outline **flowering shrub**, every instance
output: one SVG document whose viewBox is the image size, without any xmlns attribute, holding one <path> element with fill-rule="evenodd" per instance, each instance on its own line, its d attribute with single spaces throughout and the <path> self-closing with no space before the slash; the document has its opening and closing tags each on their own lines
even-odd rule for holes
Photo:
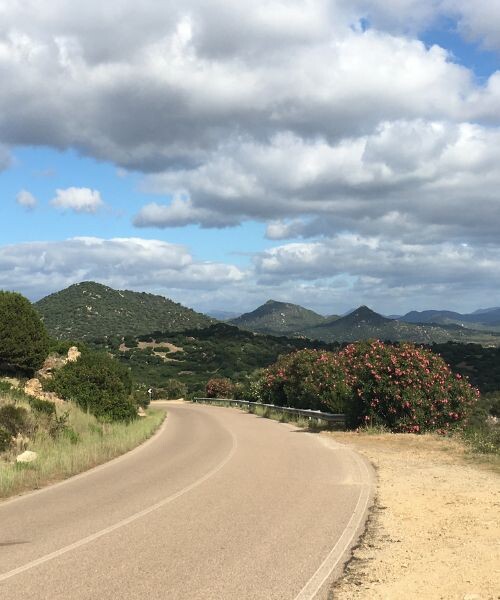
<svg viewBox="0 0 500 600">
<path fill-rule="evenodd" d="M 338 354 L 316 350 L 301 350 L 280 357 L 277 362 L 264 372 L 263 393 L 265 401 L 281 406 L 291 406 L 297 408 L 307 408 L 315 410 L 331 410 L 342 412 L 344 399 L 348 396 L 348 390 Z"/>
<path fill-rule="evenodd" d="M 386 345 L 378 341 L 351 344 L 338 354 L 346 376 L 346 383 L 353 390 L 347 412 L 349 425 L 356 426 L 365 423 L 384 425 L 393 431 L 418 433 L 433 430 L 443 433 L 464 421 L 470 413 L 480 393 L 459 375 L 454 375 L 441 357 L 427 350 L 408 344 L 398 346 Z"/>
<path fill-rule="evenodd" d="M 354 343 L 337 353 L 325 352 L 314 350 L 302 350 L 280 357 L 276 363 L 264 371 L 262 382 L 263 400 L 273 404 L 346 413 L 347 425 L 353 428 L 364 424 L 381 425 L 393 431 L 418 433 L 433 430 L 443 433 L 463 423 L 470 414 L 480 393 L 459 375 L 454 375 L 441 357 L 427 350 L 408 344 L 394 346 L 375 341 Z"/>
<path fill-rule="evenodd" d="M 231 398 L 234 393 L 234 386 L 230 379 L 226 378 L 212 378 L 207 382 L 205 390 L 207 398 Z"/>
</svg>

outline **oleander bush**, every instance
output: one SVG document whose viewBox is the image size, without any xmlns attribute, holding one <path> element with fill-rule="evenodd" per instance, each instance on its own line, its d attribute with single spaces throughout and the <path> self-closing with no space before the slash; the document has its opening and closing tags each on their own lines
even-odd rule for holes
<svg viewBox="0 0 500 600">
<path fill-rule="evenodd" d="M 354 428 L 365 425 L 383 427 L 394 432 L 414 432 L 437 431 L 441 433 L 464 426 L 473 412 L 480 393 L 458 374 L 453 374 L 442 358 L 428 350 L 410 344 L 392 345 L 374 341 L 353 343 L 338 353 L 312 350 L 302 350 L 279 358 L 277 362 L 265 371 L 262 380 L 265 401 L 276 405 L 346 413 L 347 427 Z"/>
<path fill-rule="evenodd" d="M 417 433 L 427 431 L 437 431 L 443 433 L 466 423 L 479 397 L 479 392 L 458 374 L 454 374 L 441 357 L 430 351 L 411 344 L 391 345 L 375 341 L 351 344 L 338 354 L 351 392 L 346 412 L 349 426 L 353 427 L 368 423 L 387 427 L 392 431 Z"/>
<path fill-rule="evenodd" d="M 235 388 L 233 384 L 230 379 L 226 378 L 210 378 L 207 383 L 205 389 L 206 396 L 209 398 L 232 398 L 234 394 Z"/>
<path fill-rule="evenodd" d="M 344 404 L 350 393 L 346 383 L 346 378 L 338 354 L 319 350 L 311 350 L 307 349 L 297 351 L 287 355 L 281 356 L 275 364 L 265 370 L 263 380 L 263 396 L 266 402 L 280 406 L 338 412 L 343 412 Z"/>
</svg>

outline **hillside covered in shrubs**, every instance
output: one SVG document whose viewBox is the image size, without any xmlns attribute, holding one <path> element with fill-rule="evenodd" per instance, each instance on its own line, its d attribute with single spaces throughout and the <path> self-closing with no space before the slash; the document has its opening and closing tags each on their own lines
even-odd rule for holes
<svg viewBox="0 0 500 600">
<path fill-rule="evenodd" d="M 253 371 L 269 366 L 282 354 L 305 348 L 336 349 L 340 345 L 295 338 L 278 337 L 267 335 L 258 335 L 227 324 L 218 323 L 202 329 L 192 329 L 177 333 L 167 332 L 157 332 L 147 335 L 135 337 L 126 337 L 123 342 L 119 337 L 97 340 L 94 346 L 111 352 L 121 363 L 130 368 L 133 378 L 139 383 L 157 388 L 163 391 L 170 385 L 170 381 L 174 380 L 182 384 L 184 392 L 177 397 L 203 392 L 207 380 L 213 377 L 227 377 L 235 381 L 244 381 Z"/>
<path fill-rule="evenodd" d="M 162 296 L 125 290 L 120 291 L 95 282 L 82 282 L 45 297 L 34 304 L 51 336 L 59 339 L 88 340 L 104 336 L 121 336 L 146 334 L 154 330 L 171 331 L 179 331 L 190 328 L 206 327 L 215 321 L 210 318 Z"/>
</svg>

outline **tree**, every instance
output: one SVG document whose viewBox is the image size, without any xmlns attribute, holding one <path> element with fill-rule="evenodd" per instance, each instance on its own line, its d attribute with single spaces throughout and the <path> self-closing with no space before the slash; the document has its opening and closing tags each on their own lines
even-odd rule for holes
<svg viewBox="0 0 500 600">
<path fill-rule="evenodd" d="M 27 298 L 18 293 L 4 291 L 0 291 L 0 362 L 10 368 L 32 373 L 41 367 L 48 353 L 49 347 L 49 339 L 44 325 L 35 309 Z"/>
</svg>

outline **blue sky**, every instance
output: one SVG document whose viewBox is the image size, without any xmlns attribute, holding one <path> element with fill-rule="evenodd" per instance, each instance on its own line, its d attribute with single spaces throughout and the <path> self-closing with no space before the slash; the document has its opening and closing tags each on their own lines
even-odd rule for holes
<svg viewBox="0 0 500 600">
<path fill-rule="evenodd" d="M 0 71 L 5 84 L 0 91 L 0 191 L 1 195 L 0 288 L 18 290 L 34 300 L 80 280 L 93 279 L 115 287 L 157 292 L 201 310 L 217 309 L 244 312 L 271 298 L 298 303 L 326 314 L 340 313 L 362 303 L 384 313 L 402 313 L 412 309 L 445 308 L 462 311 L 500 304 L 500 159 L 500 3 L 453 0 L 393 0 L 256 2 L 249 10 L 246 4 L 191 0 L 162 7 L 150 0 L 132 12 L 127 1 L 113 0 L 105 7 L 91 1 L 81 10 L 67 0 L 54 11 L 50 2 L 9 2 L 1 7 L 6 17 L 0 31 Z"/>
</svg>

